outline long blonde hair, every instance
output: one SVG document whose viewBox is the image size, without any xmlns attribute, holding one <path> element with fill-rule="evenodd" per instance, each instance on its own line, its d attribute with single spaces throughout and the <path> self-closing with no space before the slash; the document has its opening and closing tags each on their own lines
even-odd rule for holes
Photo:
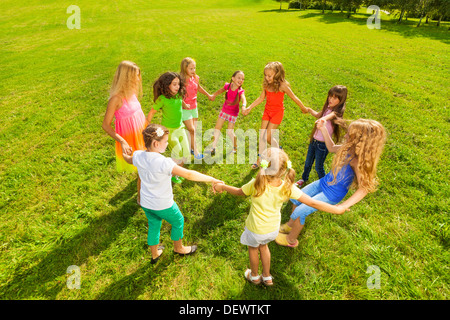
<svg viewBox="0 0 450 320">
<path fill-rule="evenodd" d="M 359 119 L 350 123 L 345 141 L 336 153 L 332 163 L 332 171 L 334 178 L 331 184 L 335 183 L 338 172 L 346 165 L 350 162 L 353 157 L 357 157 L 357 167 L 360 174 L 359 180 L 355 179 L 357 186 L 361 187 L 368 192 L 374 192 L 378 184 L 378 180 L 376 176 L 377 166 L 385 144 L 386 138 L 386 132 L 383 126 L 378 121 L 367 119 Z"/>
<path fill-rule="evenodd" d="M 180 75 L 183 82 L 184 80 L 184 82 L 188 80 L 187 70 L 188 66 L 192 63 L 196 63 L 194 59 L 189 57 L 185 57 L 181 62 L 180 69 Z"/>
<path fill-rule="evenodd" d="M 124 60 L 119 65 L 115 73 L 111 89 L 110 90 L 110 97 L 118 95 L 124 98 L 128 98 L 135 94 L 136 94 L 138 98 L 142 98 L 142 80 L 140 68 L 133 62 Z M 137 81 L 137 77 L 139 80 Z"/>
<path fill-rule="evenodd" d="M 281 84 L 283 82 L 289 85 L 285 78 L 285 71 L 283 66 L 281 62 L 275 61 L 267 64 L 264 68 L 264 72 L 269 69 L 274 71 L 275 72 L 272 84 L 267 83 L 267 82 L 264 75 L 263 88 L 266 89 L 270 86 L 276 92 L 278 92 Z"/>
<path fill-rule="evenodd" d="M 254 186 L 255 188 L 254 197 L 258 197 L 263 194 L 268 184 L 275 179 L 282 179 L 284 176 L 284 182 L 282 190 L 282 194 L 286 201 L 288 200 L 291 194 L 291 188 L 295 180 L 295 170 L 291 168 L 288 168 L 289 159 L 286 153 L 282 150 L 278 148 L 268 148 L 261 156 L 261 158 L 269 162 L 268 168 L 261 168 L 258 173 L 255 180 Z"/>
</svg>

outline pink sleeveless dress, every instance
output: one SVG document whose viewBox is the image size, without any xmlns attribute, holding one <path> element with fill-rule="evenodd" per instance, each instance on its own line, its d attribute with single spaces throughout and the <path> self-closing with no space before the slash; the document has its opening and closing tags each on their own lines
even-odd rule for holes
<svg viewBox="0 0 450 320">
<path fill-rule="evenodd" d="M 145 150 L 145 146 L 142 133 L 145 127 L 145 117 L 140 104 L 136 96 L 134 95 L 127 101 L 124 97 L 122 100 L 123 104 L 119 109 L 115 111 L 115 132 L 124 138 L 132 149 L 133 151 L 140 150 Z M 133 172 L 137 170 L 135 166 L 128 164 L 123 158 L 121 145 L 117 140 L 115 145 L 116 159 L 116 167 L 119 172 Z"/>
</svg>

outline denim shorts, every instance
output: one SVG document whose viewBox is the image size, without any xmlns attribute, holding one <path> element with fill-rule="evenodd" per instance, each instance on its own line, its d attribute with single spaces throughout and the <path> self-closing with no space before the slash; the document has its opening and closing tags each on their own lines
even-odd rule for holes
<svg viewBox="0 0 450 320">
<path fill-rule="evenodd" d="M 316 180 L 316 181 L 308 185 L 301 189 L 305 194 L 309 196 L 315 200 L 321 201 L 333 205 L 335 205 L 337 202 L 330 201 L 325 195 L 322 190 L 320 184 L 320 180 Z M 293 212 L 290 217 L 293 221 L 300 217 L 300 223 L 304 226 L 306 217 L 317 210 L 314 208 L 304 204 L 299 201 L 295 199 L 289 199 L 293 204 L 297 206 Z"/>
</svg>

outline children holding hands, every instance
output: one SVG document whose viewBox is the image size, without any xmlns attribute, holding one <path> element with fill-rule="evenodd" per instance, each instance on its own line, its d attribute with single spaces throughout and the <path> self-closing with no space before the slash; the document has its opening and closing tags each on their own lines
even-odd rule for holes
<svg viewBox="0 0 450 320">
<path fill-rule="evenodd" d="M 284 116 L 284 104 L 283 104 L 285 93 L 301 108 L 302 113 L 307 113 L 309 110 L 292 91 L 289 84 L 285 78 L 285 71 L 283 66 L 280 62 L 276 61 L 267 64 L 264 69 L 264 73 L 263 90 L 258 98 L 247 108 L 243 108 L 243 112 L 244 116 L 249 114 L 254 107 L 266 100 L 264 112 L 262 117 L 261 126 L 260 143 L 257 163 L 252 165 L 252 169 L 257 169 L 260 162 L 260 155 L 266 148 L 266 144 L 268 143 L 273 147 L 279 147 L 278 142 L 272 138 L 272 130 L 276 130 L 281 123 Z"/>
<path fill-rule="evenodd" d="M 308 112 L 317 119 L 321 119 L 326 121 L 326 126 L 329 136 L 333 137 L 334 143 L 339 143 L 340 137 L 340 127 L 338 124 L 339 120 L 342 120 L 346 105 L 347 93 L 347 87 L 340 85 L 335 85 L 329 91 L 326 100 L 321 111 L 317 112 L 310 108 L 308 108 Z M 325 139 L 321 131 L 317 128 L 317 124 L 315 123 L 310 137 L 310 141 L 304 166 L 302 177 L 296 184 L 300 187 L 307 182 L 314 160 L 315 162 L 315 168 L 318 175 L 319 179 L 325 176 L 324 163 L 328 154 L 328 150 L 325 143 Z"/>
<path fill-rule="evenodd" d="M 239 70 L 233 73 L 230 82 L 225 83 L 224 87 L 215 92 L 211 97 L 212 101 L 219 95 L 225 92 L 225 100 L 215 126 L 213 145 L 210 152 L 212 156 L 214 155 L 221 129 L 226 120 L 228 123 L 227 133 L 233 142 L 233 152 L 236 153 L 237 143 L 237 139 L 233 131 L 239 112 L 240 101 L 242 100 L 242 107 L 246 108 L 246 98 L 244 92 L 245 91 L 242 87 L 245 77 L 244 73 Z"/>
<path fill-rule="evenodd" d="M 244 275 L 246 279 L 254 284 L 262 283 L 268 286 L 273 285 L 273 279 L 270 273 L 270 269 L 271 257 L 268 243 L 276 239 L 279 233 L 281 217 L 281 208 L 284 202 L 292 198 L 323 211 L 340 214 L 346 210 L 341 206 L 334 206 L 311 198 L 295 186 L 295 172 L 292 168 L 291 162 L 285 152 L 278 148 L 270 148 L 263 153 L 259 171 L 256 178 L 239 188 L 220 183 L 215 184 L 213 188 L 219 192 L 225 191 L 236 196 L 251 196 L 251 206 L 250 211 L 245 223 L 245 228 L 240 239 L 241 243 L 248 246 L 250 264 L 250 268 L 245 271 Z M 258 271 L 259 265 L 260 260 L 263 268 L 261 276 Z"/>
<path fill-rule="evenodd" d="M 349 126 L 344 141 L 341 145 L 336 145 L 332 140 L 328 132 L 325 119 L 318 119 L 316 127 L 322 131 L 328 151 L 336 154 L 333 160 L 331 171 L 322 178 L 308 185 L 302 189 L 304 193 L 315 199 L 331 204 L 337 204 L 346 196 L 351 185 L 355 185 L 358 189 L 340 206 L 347 209 L 360 201 L 369 193 L 375 191 L 378 182 L 376 176 L 377 165 L 383 150 L 386 138 L 385 128 L 378 122 L 374 120 L 360 119 L 352 122 Z M 275 241 L 281 245 L 295 248 L 298 244 L 297 238 L 305 225 L 305 218 L 317 210 L 306 204 L 302 204 L 298 201 L 291 199 L 293 210 L 289 221 L 280 227 L 280 233 Z"/>
<path fill-rule="evenodd" d="M 198 117 L 197 96 L 198 92 L 199 92 L 207 96 L 209 100 L 213 100 L 213 96 L 208 93 L 199 83 L 199 77 L 196 73 L 196 62 L 191 57 L 187 57 L 182 60 L 180 68 L 180 75 L 186 89 L 186 94 L 183 100 L 182 119 L 190 136 L 190 141 L 191 153 L 195 159 L 203 159 L 203 154 L 198 152 L 197 146 L 195 140 L 196 130 Z"/>
<path fill-rule="evenodd" d="M 148 220 L 148 231 L 147 242 L 150 247 L 152 255 L 151 263 L 155 263 L 163 252 L 163 247 L 158 247 L 160 236 L 160 231 L 163 218 L 172 225 L 171 235 L 171 239 L 174 243 L 174 252 L 184 256 L 195 252 L 197 248 L 195 245 L 191 246 L 184 246 L 182 243 L 184 223 L 184 218 L 179 208 L 173 198 L 173 193 L 171 181 L 171 176 L 176 175 L 189 180 L 216 184 L 221 181 L 193 170 L 189 170 L 177 165 L 171 158 L 162 156 L 168 146 L 169 130 L 163 126 L 158 124 L 150 124 L 144 129 L 143 134 L 146 149 L 145 151 L 139 150 L 134 152 L 132 156 L 126 153 L 123 153 L 124 160 L 137 167 L 138 173 L 141 180 L 141 206 Z"/>
</svg>

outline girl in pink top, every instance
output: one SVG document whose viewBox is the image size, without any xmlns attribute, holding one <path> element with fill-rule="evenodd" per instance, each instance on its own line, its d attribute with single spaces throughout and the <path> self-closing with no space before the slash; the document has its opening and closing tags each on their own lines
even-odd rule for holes
<svg viewBox="0 0 450 320">
<path fill-rule="evenodd" d="M 190 135 L 191 147 L 191 154 L 197 159 L 203 159 L 203 154 L 199 153 L 195 141 L 195 136 L 198 118 L 197 99 L 197 93 L 199 92 L 207 96 L 209 100 L 212 100 L 212 96 L 199 84 L 199 77 L 196 73 L 196 63 L 191 57 L 185 57 L 181 63 L 180 74 L 184 82 L 187 93 L 183 101 L 182 119 Z"/>
<path fill-rule="evenodd" d="M 342 119 L 346 104 L 347 92 L 347 87 L 340 85 L 338 85 L 333 87 L 329 90 L 327 98 L 321 111 L 317 112 L 308 107 L 309 113 L 316 118 L 331 121 L 326 121 L 326 127 L 329 135 L 333 137 L 336 144 L 340 138 L 340 128 L 336 120 Z M 320 180 L 325 175 L 324 164 L 328 152 L 322 132 L 317 127 L 317 120 L 312 131 L 303 173 L 301 179 L 296 183 L 300 188 L 307 181 L 314 162 L 315 160 L 315 168 Z"/>
<path fill-rule="evenodd" d="M 216 96 L 226 91 L 225 100 L 215 126 L 214 139 L 210 153 L 214 155 L 217 143 L 223 124 L 228 121 L 227 133 L 230 137 L 234 144 L 233 153 L 236 153 L 237 143 L 237 139 L 233 129 L 239 113 L 239 104 L 242 99 L 242 107 L 245 108 L 246 104 L 244 89 L 241 88 L 245 78 L 244 72 L 238 70 L 234 72 L 229 83 L 225 83 L 224 87 L 215 92 L 212 96 L 212 100 L 214 100 Z"/>
</svg>

